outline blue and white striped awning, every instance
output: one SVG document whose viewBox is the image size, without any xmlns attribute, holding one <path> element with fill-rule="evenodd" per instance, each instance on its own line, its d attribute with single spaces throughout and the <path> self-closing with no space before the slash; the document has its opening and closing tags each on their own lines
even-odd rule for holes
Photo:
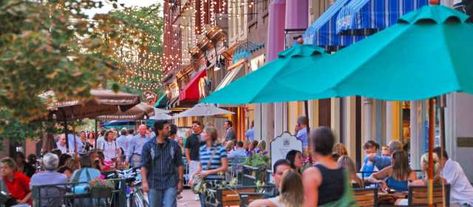
<svg viewBox="0 0 473 207">
<path fill-rule="evenodd" d="M 342 8 L 338 14 L 336 28 L 336 32 L 339 34 L 362 35 L 367 33 L 363 31 L 373 32 L 384 29 L 396 23 L 400 17 L 409 12 L 417 9 L 429 3 L 429 0 L 352 0 Z"/>
<path fill-rule="evenodd" d="M 342 8 L 354 0 L 337 0 L 311 25 L 310 25 L 303 35 L 304 40 L 304 44 L 312 44 L 316 46 L 325 48 L 330 51 L 336 50 L 349 45 L 364 38 L 366 36 L 344 36 L 337 34 L 336 29 L 336 23 L 337 17 Z"/>
</svg>

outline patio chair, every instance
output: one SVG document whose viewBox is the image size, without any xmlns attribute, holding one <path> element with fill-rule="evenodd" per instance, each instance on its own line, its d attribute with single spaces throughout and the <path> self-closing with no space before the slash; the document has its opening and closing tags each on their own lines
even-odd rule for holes
<svg viewBox="0 0 473 207">
<path fill-rule="evenodd" d="M 427 186 L 409 186 L 408 197 L 408 206 L 428 206 L 428 190 Z M 443 186 L 439 185 L 434 186 L 433 194 L 433 198 L 434 206 L 443 206 L 443 205 L 445 201 L 445 206 L 449 207 L 450 205 L 450 186 L 449 184 L 445 184 L 445 199 L 443 196 L 442 187 Z"/>
<path fill-rule="evenodd" d="M 356 202 L 359 207 L 370 207 L 377 206 L 378 194 L 378 189 L 376 188 L 357 188 L 353 190 L 354 194 L 354 198 Z"/>
</svg>

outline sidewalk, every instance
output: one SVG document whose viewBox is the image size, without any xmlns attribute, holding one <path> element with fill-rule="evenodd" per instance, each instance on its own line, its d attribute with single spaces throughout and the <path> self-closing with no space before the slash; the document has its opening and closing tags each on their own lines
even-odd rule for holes
<svg viewBox="0 0 473 207">
<path fill-rule="evenodd" d="M 200 202 L 195 200 L 194 201 L 195 195 L 190 189 L 186 189 L 180 194 L 184 197 L 177 201 L 177 206 L 180 207 L 200 207 Z"/>
</svg>

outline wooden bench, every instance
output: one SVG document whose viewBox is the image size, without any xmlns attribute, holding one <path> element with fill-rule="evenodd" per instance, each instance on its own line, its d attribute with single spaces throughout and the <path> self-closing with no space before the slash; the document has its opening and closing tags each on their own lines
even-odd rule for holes
<svg viewBox="0 0 473 207">
<path fill-rule="evenodd" d="M 353 190 L 354 194 L 354 198 L 357 203 L 358 206 L 361 207 L 370 207 L 377 206 L 377 202 L 378 194 L 377 196 L 378 189 L 374 188 L 357 188 Z"/>
<path fill-rule="evenodd" d="M 428 206 L 428 190 L 427 186 L 409 186 L 408 197 L 408 205 L 411 206 Z M 449 184 L 445 184 L 445 197 L 443 196 L 442 187 L 443 186 L 439 185 L 434 186 L 433 194 L 433 198 L 434 206 L 443 206 L 443 205 L 445 201 L 445 206 L 449 207 L 450 201 L 450 186 Z"/>
</svg>

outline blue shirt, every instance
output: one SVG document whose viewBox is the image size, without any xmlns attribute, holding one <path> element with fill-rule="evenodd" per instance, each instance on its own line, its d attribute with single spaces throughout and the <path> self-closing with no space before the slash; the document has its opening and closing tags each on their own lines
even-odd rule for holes
<svg viewBox="0 0 473 207">
<path fill-rule="evenodd" d="M 228 154 L 228 158 L 230 159 L 235 158 L 245 158 L 247 157 L 247 153 L 245 149 L 241 148 L 239 148 L 237 149 L 232 151 Z"/>
<path fill-rule="evenodd" d="M 373 162 L 369 162 L 369 161 L 368 157 L 365 157 L 363 163 L 361 170 L 363 173 L 362 177 L 368 177 L 375 171 L 377 171 L 382 170 L 382 169 L 391 165 L 391 158 L 387 156 L 377 155 L 374 158 Z"/>
<path fill-rule="evenodd" d="M 144 144 L 151 140 L 153 138 L 149 138 L 145 136 L 143 137 L 139 134 L 135 136 L 130 140 L 129 141 L 128 146 L 128 150 L 126 154 L 127 160 L 129 160 L 133 154 L 136 154 L 141 155 L 141 152 L 142 154 Z"/>
<path fill-rule="evenodd" d="M 122 148 L 124 152 L 127 152 L 128 150 L 129 140 L 127 136 L 123 135 L 122 135 L 118 137 L 116 141 L 117 145 Z"/>
<path fill-rule="evenodd" d="M 201 146 L 199 150 L 199 156 L 202 168 L 202 170 L 213 170 L 221 167 L 222 165 L 222 159 L 227 158 L 227 153 L 225 149 L 222 145 L 216 144 L 215 144 L 209 148 L 205 145 Z M 218 175 L 209 175 L 205 178 L 208 179 L 218 179 L 221 177 Z"/>
<path fill-rule="evenodd" d="M 164 190 L 170 188 L 176 188 L 179 180 L 178 173 L 178 167 L 183 166 L 182 155 L 180 147 L 176 141 L 171 140 L 167 139 L 164 143 L 161 144 L 157 143 L 156 139 L 152 139 L 145 143 L 143 147 L 142 156 L 142 166 L 147 169 L 147 177 L 148 183 L 150 188 L 158 190 Z"/>
<path fill-rule="evenodd" d="M 34 174 L 31 178 L 30 186 L 48 185 L 61 184 L 65 184 L 69 181 L 67 181 L 67 177 L 64 175 L 55 171 L 44 171 Z"/>
<path fill-rule="evenodd" d="M 247 130 L 245 134 L 246 138 L 250 141 L 254 141 L 254 128 L 251 128 Z"/>
<path fill-rule="evenodd" d="M 296 138 L 301 141 L 304 149 L 307 148 L 308 148 L 308 139 L 307 128 L 305 127 L 301 129 L 297 132 Z"/>
</svg>

